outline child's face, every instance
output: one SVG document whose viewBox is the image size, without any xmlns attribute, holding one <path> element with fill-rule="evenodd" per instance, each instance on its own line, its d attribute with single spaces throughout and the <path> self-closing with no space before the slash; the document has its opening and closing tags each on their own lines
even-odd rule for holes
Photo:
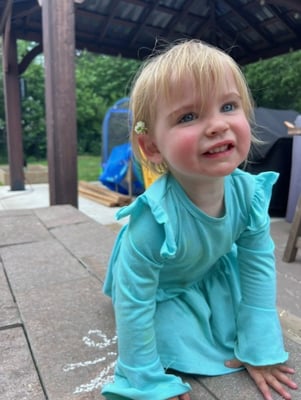
<svg viewBox="0 0 301 400">
<path fill-rule="evenodd" d="M 193 81 L 188 79 L 181 86 L 176 88 L 168 103 L 162 99 L 157 103 L 157 117 L 152 134 L 154 143 L 161 157 L 155 157 L 155 163 L 164 160 L 168 165 L 171 172 L 180 178 L 191 177 L 219 177 L 228 175 L 246 159 L 250 148 L 251 135 L 250 127 L 242 107 L 242 102 L 231 71 L 225 71 L 225 79 L 219 91 L 212 90 L 211 95 L 206 104 L 200 104 L 201 100 Z"/>
</svg>

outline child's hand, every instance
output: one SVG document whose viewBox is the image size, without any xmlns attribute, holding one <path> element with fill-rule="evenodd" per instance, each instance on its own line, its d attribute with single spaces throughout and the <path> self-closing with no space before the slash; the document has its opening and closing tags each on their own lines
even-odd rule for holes
<svg viewBox="0 0 301 400">
<path fill-rule="evenodd" d="M 232 368 L 238 368 L 244 366 L 247 370 L 249 374 L 254 381 L 261 392 L 265 400 L 272 400 L 270 388 L 272 388 L 281 396 L 286 400 L 292 400 L 291 394 L 283 387 L 283 384 L 292 389 L 296 389 L 298 388 L 297 384 L 286 374 L 294 374 L 295 370 L 283 364 L 280 364 L 268 366 L 252 366 L 246 363 L 241 362 L 236 359 L 225 362 L 225 366 Z"/>
<path fill-rule="evenodd" d="M 185 394 L 180 395 L 176 397 L 170 398 L 167 400 L 190 400 L 190 396 L 189 393 L 185 393 Z"/>
</svg>

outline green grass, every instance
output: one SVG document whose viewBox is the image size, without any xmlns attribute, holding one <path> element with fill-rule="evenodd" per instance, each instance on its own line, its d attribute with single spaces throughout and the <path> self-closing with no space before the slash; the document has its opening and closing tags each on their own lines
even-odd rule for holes
<svg viewBox="0 0 301 400">
<path fill-rule="evenodd" d="M 93 181 L 97 181 L 99 178 L 101 167 L 101 161 L 99 156 L 81 155 L 82 156 L 78 156 L 78 180 Z"/>
<path fill-rule="evenodd" d="M 100 156 L 84 155 L 80 155 L 77 157 L 78 175 L 78 180 L 91 181 L 98 181 L 100 173 L 101 167 L 101 161 Z M 27 161 L 28 164 L 32 165 L 34 164 L 47 165 L 47 160 L 33 160 L 29 158 Z"/>
</svg>

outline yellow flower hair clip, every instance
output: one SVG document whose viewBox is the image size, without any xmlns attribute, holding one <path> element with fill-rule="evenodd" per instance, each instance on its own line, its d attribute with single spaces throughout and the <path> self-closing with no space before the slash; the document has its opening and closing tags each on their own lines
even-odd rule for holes
<svg viewBox="0 0 301 400">
<path fill-rule="evenodd" d="M 134 129 L 135 133 L 138 135 L 142 134 L 146 134 L 147 133 L 147 129 L 144 121 L 138 121 L 135 126 Z"/>
</svg>

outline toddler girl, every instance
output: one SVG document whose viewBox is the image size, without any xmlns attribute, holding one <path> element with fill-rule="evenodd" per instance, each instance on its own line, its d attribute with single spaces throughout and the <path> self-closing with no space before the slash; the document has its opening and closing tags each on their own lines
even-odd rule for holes
<svg viewBox="0 0 301 400">
<path fill-rule="evenodd" d="M 295 389 L 296 385 L 288 376 L 295 371 L 285 365 L 288 355 L 284 349 L 282 336 L 276 308 L 276 277 L 273 242 L 270 236 L 268 209 L 272 187 L 278 176 L 273 171 L 253 176 L 236 168 L 247 159 L 252 139 L 250 125 L 253 115 L 250 94 L 240 69 L 229 55 L 204 43 L 194 40 L 178 43 L 147 61 L 136 78 L 131 95 L 132 129 L 131 138 L 136 157 L 162 176 L 129 206 L 120 210 L 117 219 L 130 215 L 129 223 L 121 230 L 112 253 L 104 288 L 105 293 L 112 297 L 117 327 L 119 356 L 117 362 L 114 382 L 104 387 L 103 394 L 109 399 L 157 400 L 170 399 L 189 400 L 190 386 L 173 374 L 166 374 L 166 368 L 190 374 L 211 375 L 227 374 L 245 367 L 266 399 L 271 400 L 271 387 L 286 399 L 292 398 L 284 386 Z"/>
</svg>

